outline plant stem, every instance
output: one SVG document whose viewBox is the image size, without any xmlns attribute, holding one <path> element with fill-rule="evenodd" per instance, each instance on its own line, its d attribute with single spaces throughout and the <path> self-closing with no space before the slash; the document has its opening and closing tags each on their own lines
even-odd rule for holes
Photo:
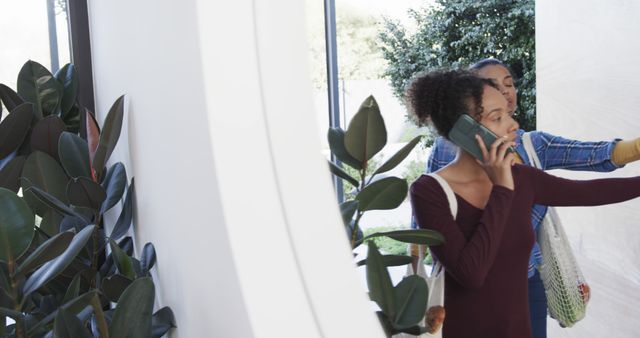
<svg viewBox="0 0 640 338">
<path fill-rule="evenodd" d="M 362 216 L 364 212 L 359 210 L 357 212 L 352 231 L 351 242 L 351 246 L 353 249 L 357 240 L 357 235 L 359 227 L 359 221 Z M 367 161 L 365 161 L 363 165 L 363 169 L 360 170 L 360 188 L 358 192 L 362 191 L 363 190 L 365 186 Z"/>
<path fill-rule="evenodd" d="M 100 338 L 109 338 L 109 333 L 107 325 L 99 298 L 97 294 L 92 298 L 91 302 L 95 315 L 99 333 L 100 333 Z"/>
</svg>

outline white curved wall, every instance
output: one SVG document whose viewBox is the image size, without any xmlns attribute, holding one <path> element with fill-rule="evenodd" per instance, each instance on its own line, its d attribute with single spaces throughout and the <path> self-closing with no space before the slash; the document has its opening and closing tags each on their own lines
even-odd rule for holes
<svg viewBox="0 0 640 338">
<path fill-rule="evenodd" d="M 574 139 L 591 140 L 609 140 L 617 137 L 628 139 L 640 136 L 640 120 L 638 114 L 640 103 L 640 64 L 637 59 L 640 54 L 640 41 L 637 37 L 640 32 L 640 2 L 624 0 L 607 1 L 587 0 L 536 0 L 537 91 L 538 129 Z M 561 329 L 554 320 L 549 320 L 549 337 L 638 337 L 637 321 L 640 311 L 637 306 L 640 302 L 640 266 L 638 259 L 640 252 L 640 199 L 621 204 L 595 208 L 563 208 L 560 212 L 584 273 L 591 286 L 592 296 L 586 318 L 571 329 Z M 580 173 L 559 171 L 553 173 L 574 178 L 587 178 L 609 176 L 631 176 L 640 174 L 640 164 L 635 163 L 611 174 Z"/>
<path fill-rule="evenodd" d="M 128 96 L 127 122 L 113 158 L 126 163 L 129 174 L 136 176 L 136 243 L 154 242 L 159 260 L 156 277 L 159 304 L 173 307 L 179 326 L 172 337 L 382 337 L 382 332 L 358 280 L 335 203 L 326 166 L 320 152 L 306 68 L 303 2 L 292 0 L 268 1 L 110 1 L 89 1 L 93 63 L 98 116 L 102 120 L 112 102 L 122 93 Z"/>
</svg>

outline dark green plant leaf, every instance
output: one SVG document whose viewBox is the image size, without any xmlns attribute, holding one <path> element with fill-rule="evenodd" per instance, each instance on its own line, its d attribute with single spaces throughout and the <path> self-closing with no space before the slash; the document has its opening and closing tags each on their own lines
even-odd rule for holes
<svg viewBox="0 0 640 338">
<path fill-rule="evenodd" d="M 152 243 L 146 243 L 142 251 L 140 262 L 141 264 L 141 268 L 144 273 L 146 273 L 151 270 L 151 268 L 155 265 L 156 261 L 156 252 L 154 247 Z"/>
<path fill-rule="evenodd" d="M 30 193 L 41 202 L 46 204 L 49 207 L 63 215 L 72 216 L 76 217 L 82 220 L 87 224 L 91 221 L 84 215 L 74 210 L 66 205 L 55 197 L 51 195 L 39 188 L 35 186 L 30 186 L 24 193 Z"/>
<path fill-rule="evenodd" d="M 80 292 L 80 284 L 82 276 L 82 272 L 76 274 L 69 285 L 69 286 L 65 294 L 63 299 L 62 304 L 64 304 L 74 299 L 79 296 Z"/>
<path fill-rule="evenodd" d="M 90 178 L 92 177 L 90 168 L 88 147 L 86 141 L 74 134 L 68 132 L 64 132 L 60 135 L 59 144 L 60 161 L 66 172 L 71 178 L 84 177 Z"/>
<path fill-rule="evenodd" d="M 392 337 L 392 335 L 396 333 L 393 329 L 392 324 L 389 318 L 381 311 L 376 311 L 376 315 L 387 337 Z"/>
<path fill-rule="evenodd" d="M 33 300 L 37 307 L 39 311 L 44 314 L 49 314 L 56 310 L 58 306 L 56 299 L 53 295 L 32 295 L 31 299 Z M 32 316 L 27 315 L 27 319 Z M 57 291 L 52 291 L 55 292 Z"/>
<path fill-rule="evenodd" d="M 377 247 L 374 242 L 368 242 L 368 248 L 366 270 L 367 282 L 370 299 L 377 303 L 381 310 L 390 318 L 395 318 L 396 308 L 393 285 L 387 269 L 380 254 Z"/>
<path fill-rule="evenodd" d="M 57 312 L 54 324 L 53 337 L 56 338 L 92 338 L 92 336 L 75 314 L 71 313 L 63 308 L 60 308 Z"/>
<path fill-rule="evenodd" d="M 7 263 L 4 262 L 0 260 L 0 288 L 4 289 L 5 290 L 9 290 L 10 288 L 9 276 L 8 267 Z"/>
<path fill-rule="evenodd" d="M 76 205 L 70 207 L 78 214 L 83 216 L 85 220 L 86 219 L 90 219 L 92 220 L 95 214 L 93 210 L 89 208 L 78 206 L 74 206 Z"/>
<path fill-rule="evenodd" d="M 79 232 L 80 230 L 84 229 L 85 226 L 90 224 L 90 222 L 88 221 L 75 216 L 65 215 L 63 218 L 62 222 L 60 223 L 60 227 L 59 231 L 61 232 L 71 230 L 75 230 L 75 232 Z"/>
<path fill-rule="evenodd" d="M 422 136 L 417 136 L 408 143 L 406 145 L 390 158 L 381 166 L 375 171 L 373 175 L 381 173 L 386 172 L 394 168 L 404 160 L 419 142 Z"/>
<path fill-rule="evenodd" d="M 132 282 L 132 280 L 120 274 L 115 274 L 115 275 L 104 278 L 102 282 L 102 291 L 109 301 L 113 302 L 117 302 L 124 291 Z"/>
<path fill-rule="evenodd" d="M 403 333 L 402 332 L 417 336 L 419 336 L 427 332 L 425 327 L 423 326 L 416 325 L 411 327 L 396 329 L 393 330 L 393 334 Z"/>
<path fill-rule="evenodd" d="M 346 225 L 350 224 L 352 219 L 354 215 L 357 210 L 359 202 L 357 200 L 353 200 L 351 201 L 347 201 L 340 204 L 340 209 L 343 221 L 345 225 Z"/>
<path fill-rule="evenodd" d="M 361 105 L 358 111 L 351 120 L 345 134 L 344 142 L 345 148 L 350 155 L 357 160 L 363 163 L 370 159 L 386 145 L 387 139 L 387 134 L 385 124 L 379 110 L 378 105 L 373 96 L 369 96 Z"/>
<path fill-rule="evenodd" d="M 30 129 L 25 138 L 23 142 L 20 146 L 16 151 L 15 154 L 21 156 L 28 156 L 32 153 L 31 148 L 30 141 L 31 129 Z"/>
<path fill-rule="evenodd" d="M 131 236 L 127 236 L 120 241 L 119 240 L 118 245 L 128 256 L 132 257 L 133 255 L 133 240 Z"/>
<path fill-rule="evenodd" d="M 386 232 L 377 232 L 367 236 L 362 240 L 367 240 L 373 238 L 381 236 L 385 236 L 405 243 L 410 243 L 428 245 L 430 246 L 439 245 L 445 242 L 444 236 L 438 232 L 433 230 L 423 229 L 409 229 L 405 230 L 398 230 Z"/>
<path fill-rule="evenodd" d="M 10 88 L 3 84 L 0 84 L 0 99 L 9 112 L 13 111 L 16 107 L 25 102 L 17 93 Z"/>
<path fill-rule="evenodd" d="M 0 288 L 0 307 L 9 308 L 10 308 L 13 306 L 13 302 L 11 298 L 7 293 L 7 292 L 4 288 Z M 1 322 L 1 318 L 0 320 Z"/>
<path fill-rule="evenodd" d="M 38 289 L 50 281 L 67 268 L 72 261 L 84 247 L 96 228 L 96 225 L 87 227 L 74 236 L 74 237 L 67 249 L 61 255 L 45 264 L 33 273 L 26 281 L 23 287 L 23 292 L 25 296 Z"/>
<path fill-rule="evenodd" d="M 394 209 L 400 205 L 403 202 L 407 195 L 408 187 L 406 180 L 395 177 L 387 177 L 374 182 L 368 185 L 357 194 L 356 198 L 359 202 L 359 210 L 363 211 L 372 210 L 383 210 Z"/>
<path fill-rule="evenodd" d="M 39 151 L 35 151 L 27 158 L 23 169 L 21 183 L 25 200 L 34 210 L 37 214 L 43 216 L 49 207 L 36 198 L 33 193 L 28 191 L 29 187 L 33 186 L 37 187 L 51 195 L 62 202 L 66 204 L 68 201 L 66 197 L 66 187 L 68 179 L 62 168 L 55 159 L 45 153 Z"/>
<path fill-rule="evenodd" d="M 349 175 L 344 170 L 340 168 L 332 162 L 328 161 L 329 165 L 330 171 L 337 176 L 345 180 L 355 187 L 355 188 L 359 188 L 359 184 L 357 180 Z"/>
<path fill-rule="evenodd" d="M 80 128 L 83 108 L 81 108 L 78 104 L 74 104 L 71 108 L 62 118 L 64 122 L 67 127 L 66 131 L 70 132 L 74 134 L 78 134 L 83 128 Z"/>
<path fill-rule="evenodd" d="M 0 283 L 0 308 L 5 308 L 10 309 L 14 307 L 14 303 L 11 296 L 10 297 L 9 293 L 10 287 L 9 289 L 8 285 L 11 285 L 7 282 L 8 278 L 8 276 L 0 276 L 0 278 L 5 278 L 5 281 L 1 282 Z M 4 315 L 0 314 L 0 322 Z M 2 263 L 5 267 L 6 267 L 6 264 Z M 5 271 L 7 275 L 8 275 L 8 271 Z M 0 273 L 3 275 L 4 273 L 5 272 Z M 5 285 L 6 283 L 7 285 L 6 287 Z"/>
<path fill-rule="evenodd" d="M 31 337 L 35 335 L 35 333 L 41 331 L 43 327 L 50 323 L 56 316 L 59 309 L 63 309 L 68 311 L 70 313 L 77 314 L 90 305 L 92 299 L 98 294 L 98 290 L 92 290 L 83 294 L 64 304 L 56 311 L 48 315 L 37 323 L 29 328 L 28 332 L 28 336 Z"/>
<path fill-rule="evenodd" d="M 404 278 L 394 289 L 396 303 L 396 315 L 393 323 L 395 328 L 408 328 L 419 324 L 425 315 L 427 305 L 428 293 L 428 287 L 426 281 L 421 276 L 413 275 Z"/>
<path fill-rule="evenodd" d="M 103 188 L 106 190 L 107 197 L 101 208 L 101 213 L 104 213 L 112 208 L 121 198 L 126 188 L 127 180 L 127 176 L 125 167 L 121 162 L 117 162 L 109 168 L 102 183 Z"/>
<path fill-rule="evenodd" d="M 51 115 L 38 121 L 34 127 L 31 134 L 31 147 L 32 151 L 38 150 L 48 154 L 54 159 L 59 160 L 58 147 L 58 141 L 62 133 L 66 128 L 66 126 L 62 120 L 56 115 Z"/>
<path fill-rule="evenodd" d="M 138 278 L 141 277 L 145 277 L 143 276 L 149 277 L 150 275 L 150 273 L 143 273 L 141 266 L 141 262 L 137 259 L 135 257 L 131 257 L 132 265 L 134 269 L 135 274 Z"/>
<path fill-rule="evenodd" d="M 41 117 L 56 113 L 62 94 L 62 86 L 48 70 L 39 63 L 29 60 L 24 65 L 20 71 L 18 76 L 17 85 L 18 93 L 25 101 L 33 103 L 35 108 L 36 116 Z"/>
<path fill-rule="evenodd" d="M 14 192 L 4 188 L 0 188 L 0 261 L 9 262 L 13 262 L 25 252 L 31 243 L 35 229 L 35 217 L 33 213 L 26 203 L 18 196 Z"/>
<path fill-rule="evenodd" d="M 66 232 L 60 233 L 52 237 L 43 243 L 20 264 L 14 275 L 18 277 L 25 275 L 40 266 L 62 254 L 68 247 L 74 237 L 74 233 L 70 232 Z"/>
<path fill-rule="evenodd" d="M 100 268 L 99 271 L 100 276 L 110 276 L 116 273 L 116 269 L 114 263 L 113 254 L 111 253 L 109 254 L 108 254 L 106 259 Z"/>
<path fill-rule="evenodd" d="M 172 328 L 176 327 L 175 317 L 170 307 L 163 307 L 155 313 L 152 317 L 152 331 L 151 338 L 160 338 L 167 332 Z"/>
<path fill-rule="evenodd" d="M 17 107 L 0 122 L 0 160 L 12 153 L 21 146 L 31 126 L 33 118 L 33 106 L 28 103 L 24 103 Z"/>
<path fill-rule="evenodd" d="M 23 169 L 24 164 L 26 160 L 26 156 L 16 156 L 7 163 L 0 170 L 0 187 L 2 187 L 11 190 L 16 193 L 20 190 L 20 183 L 19 178 Z"/>
<path fill-rule="evenodd" d="M 155 288 L 152 280 L 148 277 L 143 277 L 135 280 L 123 293 L 116 307 L 112 320 L 109 333 L 110 337 L 135 338 L 149 337 L 152 327 L 152 314 L 155 292 Z"/>
<path fill-rule="evenodd" d="M 120 215 L 115 224 L 110 237 L 116 240 L 120 238 L 126 234 L 131 226 L 132 222 L 133 214 L 133 207 L 134 185 L 134 179 L 132 179 L 131 183 L 128 189 L 124 204 Z"/>
<path fill-rule="evenodd" d="M 131 280 L 135 280 L 135 273 L 131 259 L 116 243 L 112 238 L 109 242 L 112 252 L 112 256 L 119 272 L 123 275 Z"/>
<path fill-rule="evenodd" d="M 328 141 L 331 151 L 337 159 L 355 169 L 360 170 L 363 168 L 363 163 L 359 161 L 349 154 L 346 149 L 344 141 L 345 137 L 345 131 L 340 128 L 329 128 L 328 135 Z"/>
<path fill-rule="evenodd" d="M 57 235 L 60 231 L 60 225 L 65 215 L 60 214 L 57 210 L 53 209 L 49 209 L 42 217 L 42 219 L 40 223 L 39 228 L 41 230 L 49 236 Z"/>
<path fill-rule="evenodd" d="M 60 214 L 57 210 L 53 209 L 49 209 L 44 214 L 40 223 L 39 229 L 48 236 L 52 236 L 56 234 L 60 233 L 60 224 L 64 218 L 64 215 Z"/>
<path fill-rule="evenodd" d="M 61 117 L 65 117 L 66 113 L 70 111 L 75 102 L 78 91 L 78 78 L 73 64 L 68 63 L 56 72 L 55 77 L 62 86 L 63 88 L 63 94 L 61 100 L 60 109 L 61 113 Z"/>
<path fill-rule="evenodd" d="M 104 189 L 101 185 L 86 177 L 78 177 L 70 180 L 67 186 L 67 194 L 70 204 L 77 206 L 88 208 L 95 211 L 99 211 L 102 204 L 106 198 L 106 193 Z"/>
<path fill-rule="evenodd" d="M 98 177 L 99 177 L 106 163 L 114 149 L 118 141 L 122 127 L 124 110 L 124 96 L 121 96 L 115 101 L 106 117 L 100 136 L 100 140 L 97 147 L 92 163 L 92 167 L 96 172 Z"/>
<path fill-rule="evenodd" d="M 401 255 L 382 255 L 382 259 L 383 263 L 386 267 L 393 266 L 400 266 L 409 264 L 412 262 L 413 258 L 409 256 Z M 366 265 L 366 259 L 364 259 L 358 262 L 357 261 L 357 266 L 361 266 Z"/>
</svg>

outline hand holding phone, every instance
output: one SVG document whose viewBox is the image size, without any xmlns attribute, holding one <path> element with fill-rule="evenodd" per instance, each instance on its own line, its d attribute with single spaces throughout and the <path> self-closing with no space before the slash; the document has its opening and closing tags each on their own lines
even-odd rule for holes
<svg viewBox="0 0 640 338">
<path fill-rule="evenodd" d="M 514 186 L 511 168 L 514 162 L 513 156 L 508 156 L 508 153 L 515 152 L 513 148 L 507 145 L 514 142 L 508 142 L 506 138 L 500 139 L 492 132 L 467 114 L 463 114 L 454 125 L 449 134 L 449 139 L 459 146 L 465 151 L 473 155 L 488 175 L 493 184 L 502 186 L 507 188 L 513 190 Z"/>
<path fill-rule="evenodd" d="M 488 151 L 490 146 L 498 139 L 498 136 L 467 114 L 462 114 L 449 133 L 449 139 L 454 143 L 472 155 L 478 160 L 483 161 L 483 153 L 474 135 L 479 135 L 486 146 Z M 509 146 L 507 152 L 515 152 L 513 148 Z"/>
</svg>

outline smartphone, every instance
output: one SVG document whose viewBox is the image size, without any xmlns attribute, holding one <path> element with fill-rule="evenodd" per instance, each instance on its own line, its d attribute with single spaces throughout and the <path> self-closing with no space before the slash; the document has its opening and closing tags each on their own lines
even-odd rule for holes
<svg viewBox="0 0 640 338">
<path fill-rule="evenodd" d="M 498 136 L 467 114 L 462 114 L 449 133 L 449 139 L 464 150 L 471 154 L 477 159 L 482 160 L 483 156 L 479 145 L 475 135 L 479 135 L 482 139 L 487 148 L 488 148 L 494 143 Z M 515 152 L 513 148 L 509 146 L 508 152 Z"/>
</svg>

